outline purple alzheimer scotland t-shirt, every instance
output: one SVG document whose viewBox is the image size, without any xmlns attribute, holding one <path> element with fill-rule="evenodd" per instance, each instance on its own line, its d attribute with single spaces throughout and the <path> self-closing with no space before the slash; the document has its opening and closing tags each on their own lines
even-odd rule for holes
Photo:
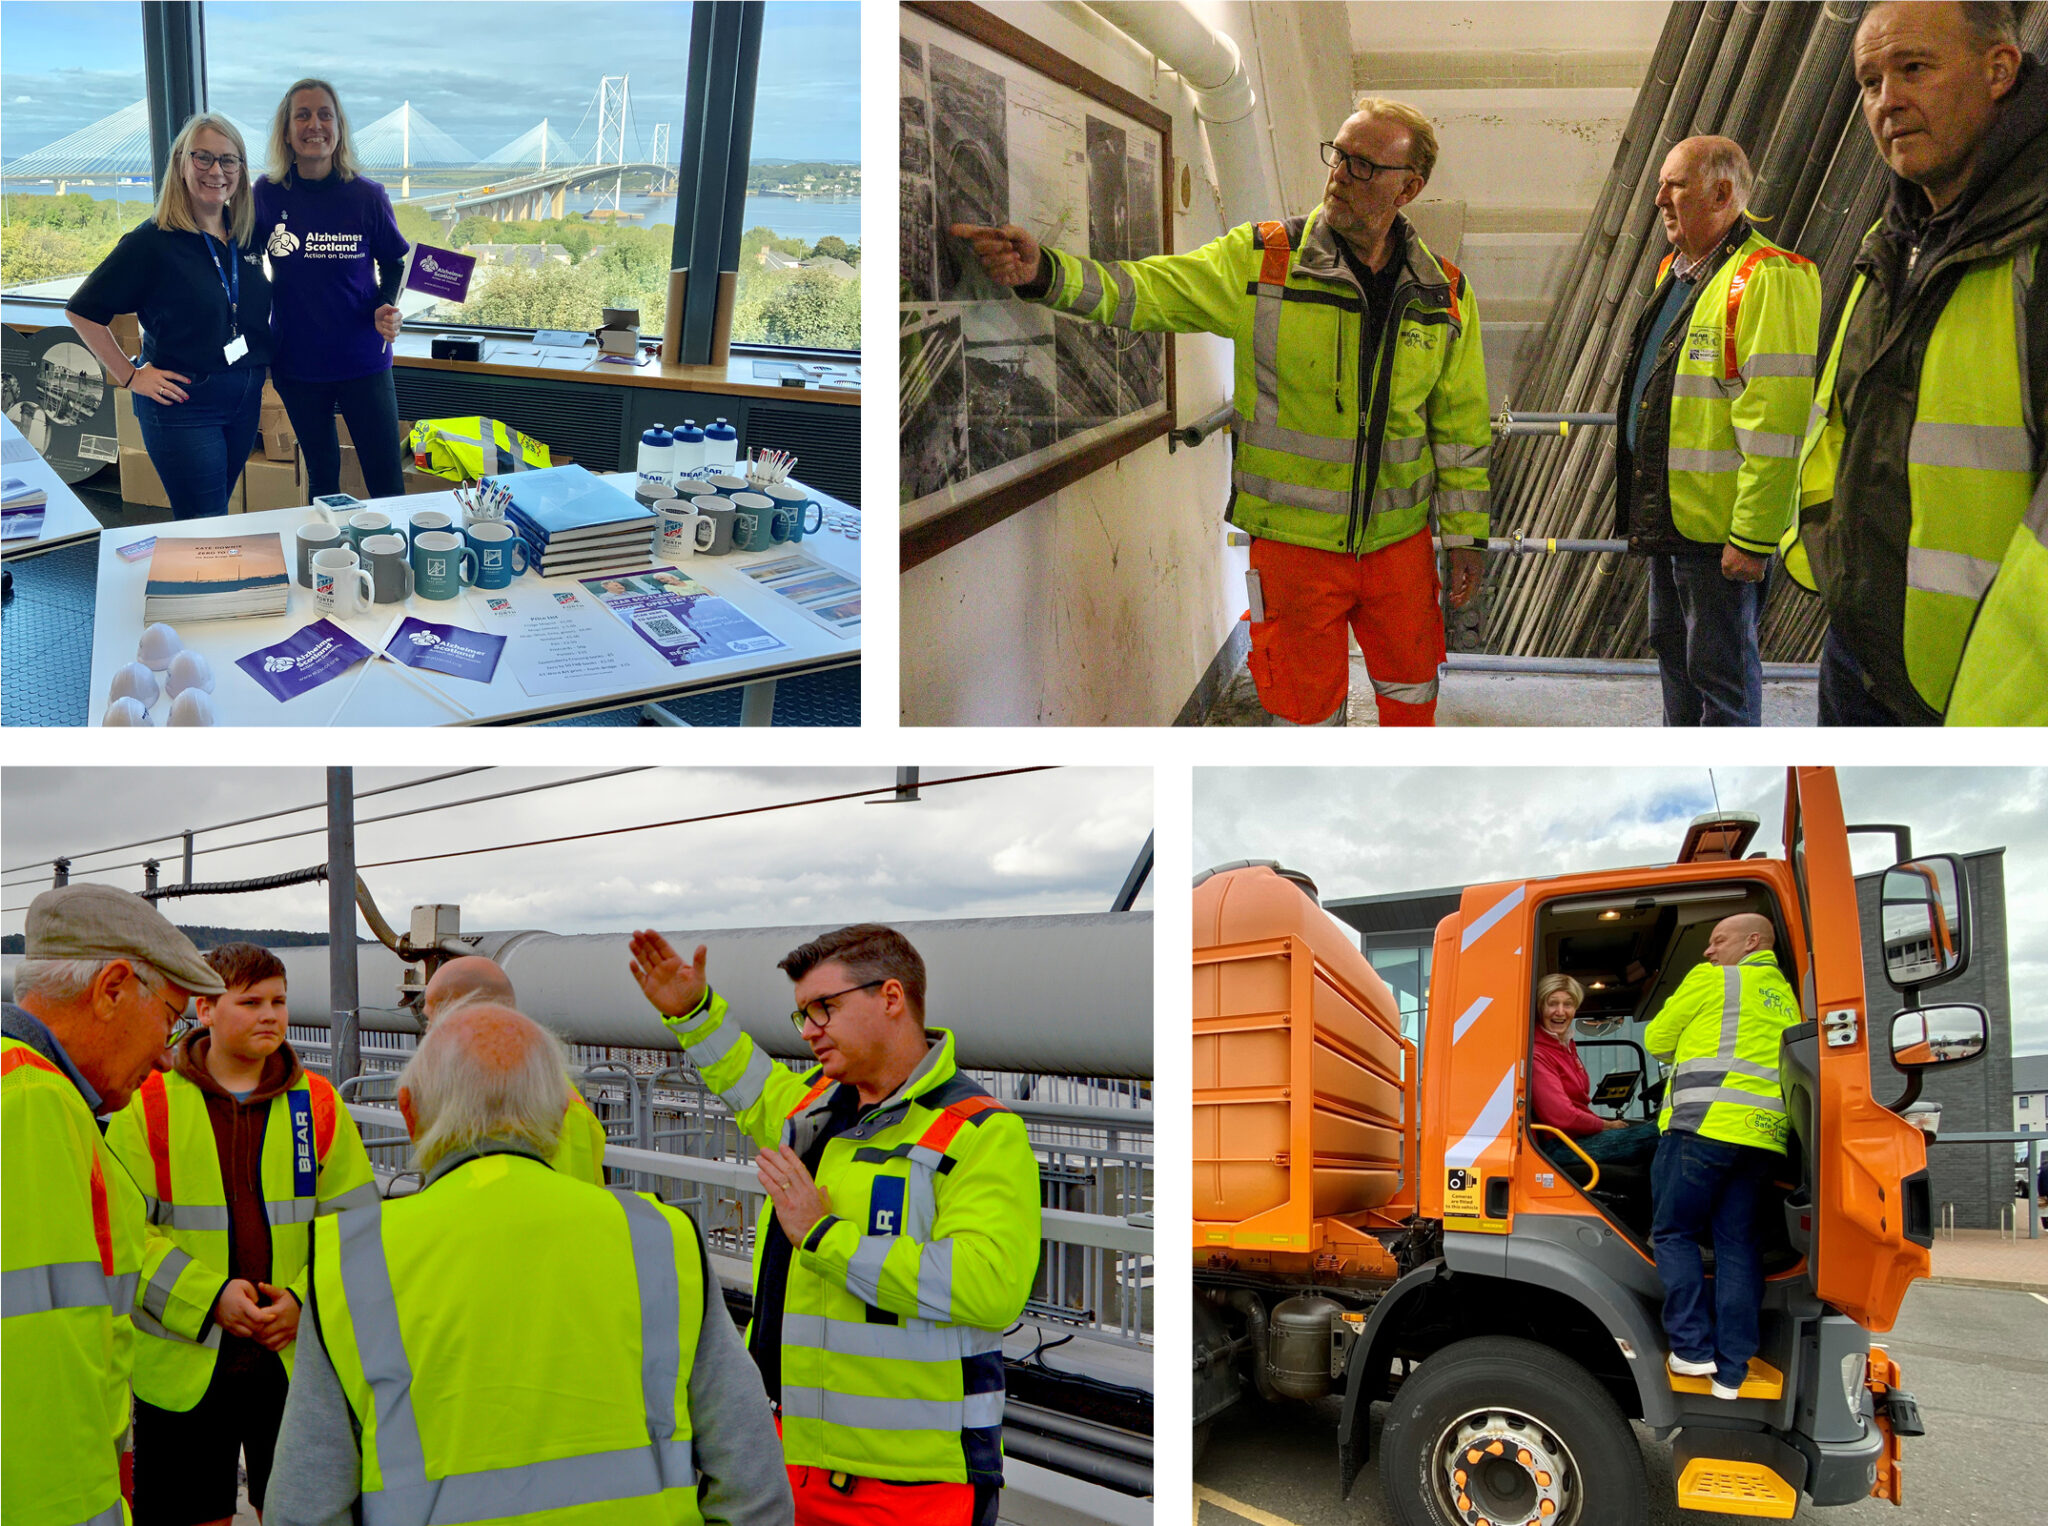
<svg viewBox="0 0 2048 1526">
<path fill-rule="evenodd" d="M 409 246 L 397 226 L 388 194 L 379 183 L 364 178 L 305 181 L 292 174 L 282 186 L 264 177 L 255 183 L 256 238 L 269 256 L 272 295 L 273 372 L 286 380 L 325 382 L 350 380 L 390 368 L 392 360 L 374 325 L 374 313 L 397 287 Z M 385 266 L 385 279 L 380 283 L 377 265 Z"/>
</svg>

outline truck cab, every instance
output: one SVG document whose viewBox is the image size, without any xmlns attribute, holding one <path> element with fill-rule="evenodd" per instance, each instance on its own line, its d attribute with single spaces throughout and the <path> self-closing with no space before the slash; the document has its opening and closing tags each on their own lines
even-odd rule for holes
<svg viewBox="0 0 2048 1526">
<path fill-rule="evenodd" d="M 1986 1042 L 1981 1008 L 1919 1006 L 1916 990 L 1960 973 L 1969 945 L 1959 863 L 1910 859 L 1885 876 L 1882 912 L 1886 975 L 1909 992 L 1909 1010 L 1874 1040 L 1904 1075 L 1902 1097 L 1873 1097 L 1861 927 L 1845 822 L 1832 770 L 1790 770 L 1781 855 L 1743 854 L 1758 827 L 1753 818 L 1702 818 L 1674 863 L 1473 885 L 1437 930 L 1426 1028 L 1401 1078 L 1413 1132 L 1397 1183 L 1373 1210 L 1343 1217 L 1387 1249 L 1394 1279 L 1380 1294 L 1330 1316 L 1331 1373 L 1341 1375 L 1340 1484 L 1347 1492 L 1366 1459 L 1369 1405 L 1390 1399 L 1379 1474 L 1397 1520 L 1432 1526 L 1645 1519 L 1648 1499 L 1629 1419 L 1672 1437 L 1684 1507 L 1788 1519 L 1799 1505 L 1901 1497 L 1900 1438 L 1919 1433 L 1917 1413 L 1874 1334 L 1890 1329 L 1910 1282 L 1928 1273 L 1932 1231 L 1924 1134 L 1900 1115 L 1926 1067 L 1976 1058 Z M 1711 1398 L 1708 1381 L 1668 1373 L 1647 1164 L 1603 1167 L 1530 1114 L 1536 984 L 1547 974 L 1568 974 L 1585 990 L 1573 1036 L 1606 1112 L 1655 1121 L 1667 1070 L 1643 1048 L 1643 1030 L 1702 955 L 1714 925 L 1739 912 L 1767 919 L 1779 968 L 1799 1000 L 1799 1021 L 1784 1033 L 1778 1066 L 1790 1141 L 1758 1215 L 1765 1274 L 1760 1351 L 1736 1400 Z M 1269 1352 L 1285 1309 L 1302 1306 L 1301 1292 L 1269 1309 Z M 1197 1126 L 1198 1216 L 1203 1137 Z M 1197 1106 L 1203 1102 L 1198 1018 Z"/>
</svg>

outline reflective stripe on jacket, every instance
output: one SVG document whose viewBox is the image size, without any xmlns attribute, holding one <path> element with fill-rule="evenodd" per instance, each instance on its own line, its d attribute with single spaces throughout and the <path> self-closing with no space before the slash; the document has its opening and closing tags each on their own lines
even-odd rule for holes
<svg viewBox="0 0 2048 1526">
<path fill-rule="evenodd" d="M 133 1306 L 143 1254 L 144 1214 L 140 1197 L 121 1164 L 107 1149 L 85 1101 L 70 1079 L 30 1044 L 0 1037 L 0 1304 L 0 1517 L 10 1526 L 118 1526 L 126 1519 L 120 1488 L 119 1450 L 128 1426 Z"/>
<path fill-rule="evenodd" d="M 782 1432 L 786 1463 L 897 1481 L 996 1482 L 1001 1479 L 1002 1331 L 1020 1316 L 1036 1274 L 1041 1239 L 1039 1171 L 1021 1120 L 956 1071 L 951 1033 L 938 1028 L 925 1059 L 894 1095 L 863 1111 L 854 1126 L 827 1142 L 815 1176 L 831 1207 L 791 1255 L 782 1318 Z M 783 1144 L 803 1154 L 829 1113 L 831 1084 L 816 1065 L 799 1075 L 777 1064 L 728 1018 L 724 999 L 713 992 L 693 1014 L 666 1019 L 704 1079 L 731 1107 L 742 1130 L 760 1145 Z M 757 1295 L 763 1239 L 781 1232 L 766 1201 L 756 1229 L 754 1260 Z"/>
<path fill-rule="evenodd" d="M 1646 419 L 1632 451 L 1621 428 L 1616 431 L 1624 528 L 1635 551 L 1661 554 L 1694 545 L 1732 544 L 1755 556 L 1770 556 L 1795 516 L 1799 449 L 1811 402 L 1820 310 L 1819 275 L 1809 259 L 1773 245 L 1744 220 L 1737 223 L 1712 258 L 1717 262 L 1699 281 L 1686 321 L 1672 324 L 1639 407 L 1663 413 L 1664 430 Z M 1667 254 L 1638 326 L 1624 376 L 1634 376 L 1641 345 L 1662 302 L 1674 256 Z"/>
<path fill-rule="evenodd" d="M 1133 331 L 1210 332 L 1235 341 L 1236 434 L 1231 521 L 1255 535 L 1317 549 L 1363 554 L 1423 531 L 1433 510 L 1443 534 L 1485 538 L 1489 529 L 1491 432 L 1477 301 L 1457 267 L 1434 257 L 1404 218 L 1399 220 L 1403 266 L 1376 354 L 1365 354 L 1364 297 L 1319 209 L 1306 218 L 1239 226 L 1194 252 L 1128 261 L 1097 261 L 1048 249 L 1053 281 L 1042 301 L 1060 311 Z"/>
<path fill-rule="evenodd" d="M 475 416 L 418 421 L 408 438 L 416 469 L 456 482 L 533 468 L 544 468 L 552 465 L 549 447 L 498 420 Z"/>
<path fill-rule="evenodd" d="M 1778 1073 L 1781 1033 L 1799 1021 L 1798 1002 L 1771 952 L 1764 949 L 1729 967 L 1704 962 L 1689 972 L 1642 1035 L 1645 1049 L 1660 1060 L 1675 1061 L 1659 1120 L 1660 1131 L 1691 1132 L 1710 1139 L 1785 1153 L 1789 1129 Z"/>
<path fill-rule="evenodd" d="M 2048 726 L 2048 472 L 2038 478 L 2027 517 L 2013 534 L 1998 573 L 1980 607 L 1961 660 L 1945 719 L 1948 725 Z"/>
<path fill-rule="evenodd" d="M 139 1332 L 133 1381 L 138 1396 L 162 1409 L 189 1410 L 203 1397 L 212 1375 L 222 1333 L 210 1314 L 230 1275 L 230 1210 L 205 1092 L 181 1074 L 151 1073 L 128 1106 L 108 1121 L 107 1142 L 142 1191 L 149 1225 L 142 1284 L 134 1315 Z M 356 1125 L 325 1078 L 302 1071 L 290 1087 L 267 1104 L 261 1163 L 265 1217 L 270 1227 L 273 1285 L 290 1289 L 305 1302 L 310 1221 L 376 1199 L 374 1174 Z M 296 1342 L 279 1352 L 289 1373 Z"/>
<path fill-rule="evenodd" d="M 705 1307 L 701 1252 L 691 1220 L 643 1195 L 594 1189 L 527 1155 L 487 1147 L 442 1163 L 419 1194 L 348 1210 L 315 1230 L 312 1287 L 320 1337 L 361 1434 L 363 1526 L 428 1526 L 428 1522 L 618 1522 L 628 1526 L 699 1526 L 688 1388 Z"/>
</svg>

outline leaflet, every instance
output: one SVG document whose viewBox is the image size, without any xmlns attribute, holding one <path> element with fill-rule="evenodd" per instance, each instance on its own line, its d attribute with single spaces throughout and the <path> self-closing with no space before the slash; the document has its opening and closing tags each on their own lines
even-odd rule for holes
<svg viewBox="0 0 2048 1526">
<path fill-rule="evenodd" d="M 646 650 L 595 601 L 577 592 L 559 588 L 471 592 L 470 601 L 484 625 L 508 636 L 503 661 L 529 697 L 561 693 L 631 689 L 656 681 L 659 671 Z"/>
<path fill-rule="evenodd" d="M 635 573 L 581 579 L 581 586 L 619 618 L 670 666 L 679 667 L 781 648 L 787 643 L 762 629 L 723 598 L 675 567 L 650 567 Z"/>
</svg>

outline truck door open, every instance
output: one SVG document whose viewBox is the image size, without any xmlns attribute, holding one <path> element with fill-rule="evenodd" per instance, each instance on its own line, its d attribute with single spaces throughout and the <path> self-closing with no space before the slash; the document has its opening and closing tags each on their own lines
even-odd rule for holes
<svg viewBox="0 0 2048 1526">
<path fill-rule="evenodd" d="M 1815 1133 L 1807 1145 L 1812 1167 L 1812 1274 L 1815 1294 L 1872 1331 L 1890 1330 L 1911 1280 L 1930 1274 L 1929 1208 L 1924 1135 L 1871 1095 L 1870 1036 L 1863 977 L 1861 927 L 1846 824 L 1835 774 L 1828 768 L 1788 770 L 1784 831 L 1785 848 L 1798 884 L 1809 957 L 1800 987 L 1804 1024 L 1787 1038 L 1789 1103 L 1794 1102 L 1792 1072 L 1810 1069 L 1815 1080 L 1809 1120 L 1794 1106 L 1794 1126 Z"/>
<path fill-rule="evenodd" d="M 1426 1037 L 1429 1059 L 1424 1063 L 1425 1121 L 1441 1148 L 1441 1171 L 1425 1190 L 1439 1193 L 1444 1230 L 1504 1234 L 1510 1229 L 1516 1159 L 1520 1144 L 1521 1073 L 1529 1035 L 1527 951 L 1531 912 L 1525 883 L 1474 886 L 1464 891 L 1459 915 L 1440 928 L 1433 974 L 1444 999 L 1432 998 L 1432 1012 L 1447 1021 L 1432 1023 Z"/>
</svg>

